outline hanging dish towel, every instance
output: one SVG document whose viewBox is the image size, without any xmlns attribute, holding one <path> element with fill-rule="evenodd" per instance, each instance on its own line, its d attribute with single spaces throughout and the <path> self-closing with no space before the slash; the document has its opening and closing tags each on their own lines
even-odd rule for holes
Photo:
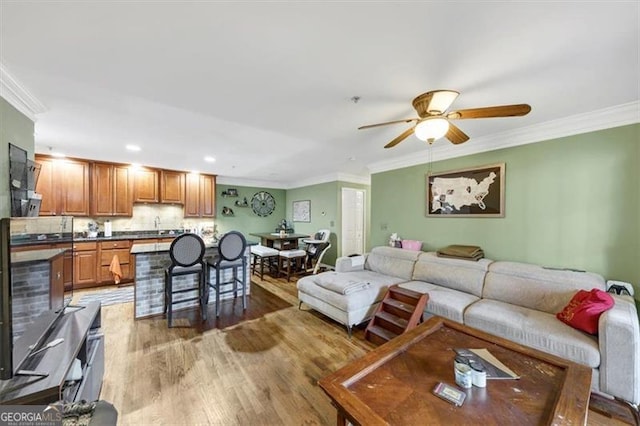
<svg viewBox="0 0 640 426">
<path fill-rule="evenodd" d="M 115 284 L 119 284 L 122 277 L 122 273 L 120 264 L 119 259 L 117 255 L 114 255 L 110 264 L 109 269 L 113 276 Z"/>
</svg>

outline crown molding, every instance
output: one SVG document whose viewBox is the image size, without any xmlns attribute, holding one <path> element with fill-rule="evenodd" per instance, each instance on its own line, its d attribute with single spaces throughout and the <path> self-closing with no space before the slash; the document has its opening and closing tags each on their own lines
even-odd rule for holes
<svg viewBox="0 0 640 426">
<path fill-rule="evenodd" d="M 370 185 L 370 176 L 363 176 L 341 173 L 333 173 L 293 182 L 276 182 L 272 181 L 237 178 L 217 175 L 216 180 L 217 185 L 218 184 L 256 187 L 278 189 L 294 189 L 319 184 L 339 181 L 343 182 L 360 184 L 365 185 Z"/>
<path fill-rule="evenodd" d="M 359 184 L 364 185 L 370 185 L 371 183 L 371 179 L 370 175 L 365 176 L 355 175 L 350 174 L 338 173 L 338 179 L 336 180 L 343 182 Z"/>
<path fill-rule="evenodd" d="M 262 180 L 249 179 L 233 177 L 226 176 L 222 176 L 218 175 L 216 178 L 216 184 L 231 185 L 243 186 L 248 187 L 268 188 L 275 189 L 288 189 L 287 183 Z"/>
<path fill-rule="evenodd" d="M 11 105 L 35 123 L 37 114 L 47 111 L 46 106 L 32 94 L 30 93 L 28 89 L 7 70 L 6 66 L 0 62 L 0 96 L 4 98 Z"/>
<path fill-rule="evenodd" d="M 474 138 L 472 144 L 456 145 L 449 144 L 432 147 L 431 161 L 437 161 L 500 149 L 512 147 L 580 134 L 638 123 L 640 122 L 640 100 L 629 103 L 571 116 L 497 134 Z M 405 156 L 379 162 L 372 163 L 367 166 L 371 174 L 428 163 L 428 151 L 424 151 L 424 156 L 414 153 Z"/>
<path fill-rule="evenodd" d="M 333 173 L 319 176 L 317 176 L 293 182 L 288 185 L 287 189 L 292 189 L 319 184 L 334 182 L 339 181 L 366 185 L 370 185 L 370 176 L 362 176 L 343 173 Z"/>
</svg>

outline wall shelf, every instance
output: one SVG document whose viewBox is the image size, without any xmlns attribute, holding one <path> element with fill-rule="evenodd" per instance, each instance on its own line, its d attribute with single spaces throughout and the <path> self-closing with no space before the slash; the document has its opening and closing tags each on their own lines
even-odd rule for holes
<svg viewBox="0 0 640 426">
<path fill-rule="evenodd" d="M 246 197 L 244 197 L 243 201 L 236 200 L 234 204 L 238 207 L 248 208 L 249 206 L 249 205 L 248 201 Z"/>
</svg>

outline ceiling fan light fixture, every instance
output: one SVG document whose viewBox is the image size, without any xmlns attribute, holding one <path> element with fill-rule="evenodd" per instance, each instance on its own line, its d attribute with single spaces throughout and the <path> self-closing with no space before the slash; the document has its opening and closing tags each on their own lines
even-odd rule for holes
<svg viewBox="0 0 640 426">
<path fill-rule="evenodd" d="M 414 131 L 417 138 L 423 141 L 426 141 L 430 143 L 445 136 L 449 129 L 449 124 L 446 119 L 439 117 L 434 117 L 432 118 L 426 118 L 416 125 Z"/>
<path fill-rule="evenodd" d="M 458 96 L 459 94 L 458 92 L 449 90 L 440 90 L 432 92 L 432 97 L 429 103 L 428 108 L 428 112 L 431 114 L 441 114 L 449 108 Z"/>
</svg>

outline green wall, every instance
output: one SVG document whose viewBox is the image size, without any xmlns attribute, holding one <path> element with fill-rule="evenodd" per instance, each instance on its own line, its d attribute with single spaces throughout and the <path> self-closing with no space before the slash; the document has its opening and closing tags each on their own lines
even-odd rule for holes
<svg viewBox="0 0 640 426">
<path fill-rule="evenodd" d="M 341 218 L 342 205 L 341 200 L 341 194 L 342 188 L 348 188 L 365 189 L 367 204 L 365 210 L 366 214 L 365 231 L 365 245 L 369 239 L 369 210 L 368 205 L 370 197 L 370 186 L 340 181 L 306 186 L 287 190 L 287 220 L 292 221 L 294 201 L 311 200 L 311 219 L 310 223 L 302 222 L 292 222 L 296 232 L 305 233 L 312 235 L 320 229 L 329 229 L 331 233 L 330 241 L 332 245 L 321 262 L 334 266 L 337 256 L 341 255 L 341 231 L 342 227 Z"/>
<path fill-rule="evenodd" d="M 372 178 L 371 233 L 371 246 L 386 245 L 392 232 L 397 232 L 402 238 L 423 240 L 423 250 L 431 251 L 450 244 L 480 245 L 489 259 L 520 261 L 550 266 L 582 269 L 599 273 L 606 278 L 630 282 L 636 287 L 636 299 L 640 296 L 640 137 L 640 124 L 626 126 L 436 162 L 432 165 L 434 173 L 502 162 L 506 163 L 505 218 L 465 218 L 445 217 L 429 218 L 425 217 L 426 164 L 374 174 Z"/>
<path fill-rule="evenodd" d="M 27 151 L 28 158 L 34 159 L 34 123 L 28 118 L 8 103 L 4 98 L 0 97 L 0 217 L 6 217 L 10 215 L 9 174 L 8 145 L 11 143 Z"/>
<path fill-rule="evenodd" d="M 235 230 L 242 232 L 246 237 L 248 241 L 252 241 L 259 242 L 257 238 L 248 234 L 255 233 L 273 232 L 280 222 L 286 215 L 286 191 L 282 189 L 251 187 L 232 185 L 216 185 L 216 205 L 217 215 L 215 221 L 219 233 Z M 251 199 L 258 191 L 266 191 L 273 195 L 276 202 L 276 207 L 273 213 L 266 217 L 261 217 L 255 214 L 250 206 Z M 225 197 L 221 194 L 231 188 L 237 189 L 239 197 Z M 234 216 L 225 216 L 221 214 L 224 206 L 231 208 L 234 212 Z M 246 196 L 250 207 L 239 207 L 235 205 L 236 200 L 241 203 Z"/>
</svg>

